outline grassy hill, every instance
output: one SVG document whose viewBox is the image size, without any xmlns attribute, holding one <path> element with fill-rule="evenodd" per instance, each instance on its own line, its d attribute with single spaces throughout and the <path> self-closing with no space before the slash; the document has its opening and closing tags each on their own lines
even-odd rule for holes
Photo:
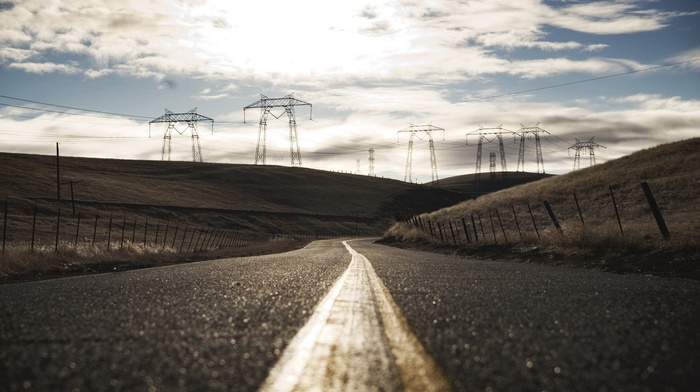
<svg viewBox="0 0 700 392">
<path fill-rule="evenodd" d="M 379 235 L 392 223 L 396 211 L 425 212 L 448 206 L 465 199 L 465 196 L 443 190 L 427 188 L 388 179 L 289 167 L 176 162 L 113 160 L 61 157 L 59 161 L 61 185 L 61 203 L 57 202 L 56 157 L 18 154 L 0 154 L 0 160 L 3 170 L 0 176 L 0 197 L 7 198 L 12 214 L 27 215 L 36 203 L 40 210 L 48 214 L 59 205 L 66 211 L 74 208 L 89 214 L 99 211 L 115 216 L 136 215 L 154 220 L 177 220 L 194 224 L 206 224 L 216 227 L 273 234 L 354 233 L 365 235 Z"/>
<path fill-rule="evenodd" d="M 444 189 L 469 195 L 475 197 L 535 181 L 553 176 L 551 174 L 522 172 L 497 172 L 491 173 L 468 174 L 446 178 L 439 181 L 439 186 Z"/>
<path fill-rule="evenodd" d="M 52 270 L 68 271 L 83 268 L 74 264 L 91 263 L 93 269 L 105 269 L 95 264 L 106 264 L 111 268 L 116 260 L 150 265 L 156 262 L 281 251 L 297 246 L 311 238 L 334 236 L 379 236 L 393 224 L 397 212 L 417 214 L 452 205 L 468 197 L 457 193 L 388 179 L 291 167 L 202 163 L 96 159 L 60 157 L 58 168 L 55 156 L 0 153 L 0 213 L 7 217 L 4 233 L 0 231 L 8 251 L 0 257 L 0 275 Z M 200 239 L 222 231 L 235 231 L 238 238 L 279 238 L 264 249 L 249 245 L 242 254 L 240 249 L 228 249 L 226 253 L 194 252 Z M 60 201 L 57 183 L 57 172 L 60 173 Z M 279 245 L 283 236 L 288 243 Z"/>
<path fill-rule="evenodd" d="M 424 228 L 408 223 L 395 225 L 387 233 L 385 241 L 467 254 L 509 258 L 586 267 L 619 272 L 627 271 L 700 278 L 700 137 L 648 149 L 596 166 L 506 189 L 427 214 L 420 215 Z M 655 221 L 641 186 L 644 181 L 649 184 L 671 234 L 670 239 L 664 239 Z M 467 245 L 462 218 L 471 232 L 476 225 L 480 242 Z M 557 230 L 544 205 L 544 201 L 548 202 L 561 228 Z M 436 226 L 432 236 L 425 227 L 429 221 Z M 453 240 L 449 226 L 450 221 L 459 236 Z M 442 238 L 438 235 L 437 222 L 445 228 Z"/>
</svg>

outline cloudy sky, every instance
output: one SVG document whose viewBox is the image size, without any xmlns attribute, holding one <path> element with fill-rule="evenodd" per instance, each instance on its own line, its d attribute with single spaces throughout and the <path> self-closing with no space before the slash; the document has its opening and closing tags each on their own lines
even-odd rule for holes
<svg viewBox="0 0 700 392">
<path fill-rule="evenodd" d="M 540 124 L 545 172 L 564 173 L 573 170 L 573 143 L 593 139 L 602 146 L 594 151 L 598 163 L 663 143 L 700 136 L 700 3 L 692 0 L 559 0 L 347 1 L 309 0 L 287 1 L 175 0 L 0 0 L 0 152 L 53 154 L 58 141 L 62 155 L 160 160 L 165 126 L 148 122 L 170 111 L 181 114 L 197 107 L 197 113 L 214 119 L 213 133 L 209 123 L 200 123 L 198 129 L 204 162 L 254 163 L 260 110 L 242 110 L 265 95 L 274 99 L 294 92 L 294 98 L 313 104 L 295 108 L 303 167 L 350 172 L 368 173 L 368 149 L 374 149 L 376 175 L 404 180 L 409 133 L 400 131 L 412 125 L 430 125 L 446 130 L 433 133 L 439 178 L 475 172 L 479 127 L 514 131 Z M 281 108 L 268 121 L 266 164 L 291 165 L 288 122 Z M 428 134 L 415 133 L 411 181 L 431 181 Z M 172 160 L 192 160 L 190 131 L 179 123 L 172 137 Z M 516 171 L 519 145 L 515 136 L 505 133 L 508 171 Z M 536 171 L 534 138 L 526 139 L 525 171 Z M 488 155 L 499 147 L 490 135 L 484 145 L 482 171 L 489 171 Z M 588 152 L 584 149 L 581 167 L 588 166 Z"/>
</svg>

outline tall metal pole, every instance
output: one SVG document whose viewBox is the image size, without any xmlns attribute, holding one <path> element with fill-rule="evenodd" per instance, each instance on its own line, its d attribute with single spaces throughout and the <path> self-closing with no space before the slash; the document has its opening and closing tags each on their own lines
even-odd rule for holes
<svg viewBox="0 0 700 392">
<path fill-rule="evenodd" d="M 258 141 L 256 147 L 255 163 L 256 165 L 260 164 L 265 165 L 266 161 L 266 140 L 267 120 L 269 112 L 269 108 L 262 108 L 261 111 L 261 115 L 259 123 Z"/>
<path fill-rule="evenodd" d="M 56 161 L 57 181 L 57 199 L 59 203 L 61 201 L 60 186 L 60 157 L 59 148 L 59 144 L 57 141 L 56 146 Z"/>
<path fill-rule="evenodd" d="M 302 167 L 301 155 L 298 141 L 298 137 L 297 124 L 296 125 L 294 110 L 292 106 L 286 107 L 286 112 L 289 118 L 290 145 L 290 153 L 291 163 L 292 167 Z"/>
<path fill-rule="evenodd" d="M 409 138 L 408 149 L 407 159 L 406 164 L 406 168 L 404 180 L 406 182 L 411 182 L 412 172 L 411 174 L 412 168 L 412 159 L 413 143 L 414 133 L 411 133 Z"/>
<path fill-rule="evenodd" d="M 432 136 L 432 132 L 428 130 L 429 144 L 430 153 L 431 167 L 431 180 L 434 186 L 439 186 L 439 181 L 437 171 L 437 167 L 434 143 Z"/>
</svg>

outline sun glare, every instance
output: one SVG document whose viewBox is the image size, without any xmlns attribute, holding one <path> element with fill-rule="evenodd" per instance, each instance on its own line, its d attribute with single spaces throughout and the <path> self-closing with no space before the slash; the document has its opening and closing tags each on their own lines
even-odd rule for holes
<svg viewBox="0 0 700 392">
<path fill-rule="evenodd" d="M 198 22 L 196 28 L 188 36 L 191 45 L 202 49 L 218 62 L 225 61 L 232 70 L 252 71 L 261 75 L 310 75 L 318 77 L 331 77 L 335 74 L 359 74 L 385 72 L 389 65 L 390 54 L 408 49 L 393 35 L 402 34 L 399 22 L 391 12 L 367 15 L 362 6 L 352 2 L 305 1 L 299 2 L 257 2 L 235 3 L 225 0 L 212 0 L 190 11 Z"/>
</svg>

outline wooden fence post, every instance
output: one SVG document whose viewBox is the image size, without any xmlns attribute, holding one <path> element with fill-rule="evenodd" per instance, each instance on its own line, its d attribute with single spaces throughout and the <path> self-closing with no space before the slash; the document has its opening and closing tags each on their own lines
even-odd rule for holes
<svg viewBox="0 0 700 392">
<path fill-rule="evenodd" d="M 527 204 L 528 210 L 531 217 L 536 234 L 539 240 L 541 238 L 537 227 L 535 219 L 530 206 L 529 202 L 525 203 Z"/>
<path fill-rule="evenodd" d="M 185 238 L 188 230 L 188 226 L 186 226 L 184 231 L 180 247 L 179 251 L 181 254 L 184 246 L 184 244 Z"/>
<path fill-rule="evenodd" d="M 147 216 L 145 221 L 144 236 L 144 243 L 143 241 L 144 248 L 147 244 L 147 240 L 148 226 L 148 220 Z"/>
<path fill-rule="evenodd" d="M 125 231 L 126 221 L 126 217 L 124 216 L 122 225 L 121 234 L 120 246 L 120 250 L 123 250 L 124 240 Z"/>
<path fill-rule="evenodd" d="M 176 222 L 176 227 L 175 229 L 173 238 L 172 243 L 172 247 L 174 250 L 175 246 L 175 243 L 178 231 L 179 225 L 179 221 L 177 224 Z"/>
<path fill-rule="evenodd" d="M 79 212 L 78 215 L 76 228 L 75 243 L 76 248 L 78 244 L 80 227 L 81 217 L 82 212 Z"/>
<path fill-rule="evenodd" d="M 167 246 L 166 245 L 168 232 L 169 230 L 169 220 L 170 219 L 166 220 L 166 225 L 163 242 L 163 247 Z"/>
<path fill-rule="evenodd" d="M 435 237 L 434 232 L 432 224 L 430 220 L 428 220 L 428 225 L 431 237 Z"/>
<path fill-rule="evenodd" d="M 61 210 L 61 208 L 59 205 L 57 216 L 56 232 L 55 241 L 55 252 L 58 252 L 59 235 L 60 231 Z"/>
<path fill-rule="evenodd" d="M 482 219 L 481 220 L 480 214 L 477 213 L 477 216 L 479 223 L 480 228 L 482 232 L 482 237 L 484 240 L 484 242 L 486 242 L 486 238 L 485 231 L 484 231 Z"/>
<path fill-rule="evenodd" d="M 159 235 L 160 221 L 157 221 L 156 234 L 154 243 L 157 247 Z"/>
<path fill-rule="evenodd" d="M 577 198 L 577 196 L 575 192 L 573 192 L 573 194 L 576 206 L 583 226 L 585 227 L 585 224 L 584 219 L 582 215 L 582 212 L 580 208 L 579 202 Z"/>
<path fill-rule="evenodd" d="M 511 204 L 512 211 L 514 216 L 514 218 L 516 225 L 521 240 L 522 242 L 523 238 L 516 212 L 514 208 L 513 204 Z"/>
<path fill-rule="evenodd" d="M 556 228 L 560 233 L 561 234 L 563 234 L 563 232 L 560 225 L 549 204 L 548 201 L 544 201 L 543 203 L 552 221 Z"/>
<path fill-rule="evenodd" d="M 641 183 L 644 192 L 653 214 L 659 228 L 662 234 L 665 239 L 670 239 L 670 233 L 666 225 L 663 217 L 650 188 L 646 181 Z"/>
<path fill-rule="evenodd" d="M 107 247 L 107 251 L 110 251 L 111 243 L 111 237 L 112 227 L 113 217 L 110 215 L 108 226 L 108 232 Z"/>
<path fill-rule="evenodd" d="M 499 224 L 502 230 L 503 235 L 506 242 L 507 243 L 509 242 L 505 231 L 504 229 L 504 225 L 502 223 L 502 219 L 501 221 L 500 215 L 497 208 L 496 207 L 495 211 Z"/>
<path fill-rule="evenodd" d="M 94 246 L 94 245 L 96 241 L 96 235 L 97 229 L 98 215 L 99 217 L 98 213 L 96 213 L 94 226 L 93 235 L 92 245 Z"/>
<path fill-rule="evenodd" d="M 496 235 L 495 226 L 493 220 L 492 215 L 490 210 L 488 210 L 488 213 L 492 229 L 492 230 L 494 241 L 497 245 L 498 243 Z"/>
<path fill-rule="evenodd" d="M 191 249 L 192 242 L 194 238 L 195 233 L 197 232 L 197 228 L 194 228 L 187 248 L 186 253 L 189 253 L 190 247 Z M 200 232 L 201 234 L 201 229 Z"/>
<path fill-rule="evenodd" d="M 472 224 L 472 226 L 474 233 L 475 242 L 478 243 L 478 232 L 474 217 L 473 215 L 470 215 Z"/>
<path fill-rule="evenodd" d="M 30 251 L 32 252 L 34 251 L 35 239 L 36 218 L 37 212 L 37 204 L 35 203 L 33 214 L 32 230 L 31 241 Z"/>
<path fill-rule="evenodd" d="M 465 233 L 465 235 L 467 242 L 471 244 L 472 243 L 468 229 L 468 227 L 464 218 L 461 218 L 462 225 Z"/>
<path fill-rule="evenodd" d="M 453 242 L 454 245 L 458 244 L 457 243 L 455 236 L 455 234 L 452 223 L 451 221 L 448 221 L 452 236 Z"/>
<path fill-rule="evenodd" d="M 609 186 L 609 188 L 614 208 L 616 216 L 619 226 L 621 233 L 622 234 L 624 235 L 623 229 L 620 218 L 618 209 L 614 195 L 614 193 L 612 187 L 613 186 Z"/>
</svg>

